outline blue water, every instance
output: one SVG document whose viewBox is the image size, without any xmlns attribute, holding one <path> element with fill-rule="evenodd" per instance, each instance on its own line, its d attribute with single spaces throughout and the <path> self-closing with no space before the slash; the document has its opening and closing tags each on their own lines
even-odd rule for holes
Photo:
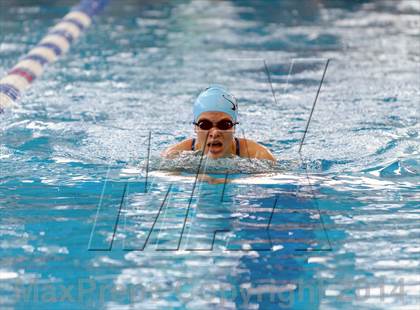
<svg viewBox="0 0 420 310">
<path fill-rule="evenodd" d="M 50 67 L 22 99 L 18 108 L 0 116 L 0 309 L 234 309 L 416 309 L 420 301 L 419 183 L 420 159 L 419 134 L 420 68 L 420 7 L 418 1 L 114 1 L 64 58 Z M 227 186 L 193 182 L 199 159 L 190 155 L 175 161 L 162 161 L 158 155 L 166 146 L 192 135 L 191 104 L 201 89 L 214 82 L 226 85 L 239 98 L 240 125 L 236 134 L 256 140 L 269 147 L 280 161 L 275 167 L 243 159 L 204 163 L 208 173 L 223 180 L 229 171 Z M 0 1 L 0 76 L 4 75 L 75 3 L 62 0 L 52 1 L 4 0 Z M 298 150 L 327 59 L 330 61 L 300 156 Z M 149 130 L 151 155 L 146 179 Z"/>
</svg>

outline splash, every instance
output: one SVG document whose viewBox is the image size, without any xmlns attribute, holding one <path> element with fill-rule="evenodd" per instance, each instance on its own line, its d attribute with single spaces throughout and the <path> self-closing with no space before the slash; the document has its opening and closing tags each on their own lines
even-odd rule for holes
<svg viewBox="0 0 420 310">
<path fill-rule="evenodd" d="M 280 170 L 279 164 L 276 164 L 269 160 L 254 159 L 237 157 L 214 159 L 206 157 L 201 158 L 198 152 L 188 151 L 173 159 L 161 158 L 154 160 L 151 166 L 152 170 L 180 171 L 190 173 L 196 173 L 199 166 L 208 173 L 229 173 L 233 174 L 240 173 L 261 173 Z"/>
</svg>

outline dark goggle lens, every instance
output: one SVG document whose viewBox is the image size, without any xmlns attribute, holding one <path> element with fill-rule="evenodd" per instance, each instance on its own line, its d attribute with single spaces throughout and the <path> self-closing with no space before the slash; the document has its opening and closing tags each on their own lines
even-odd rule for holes
<svg viewBox="0 0 420 310">
<path fill-rule="evenodd" d="M 207 120 L 203 120 L 203 121 L 198 122 L 198 124 L 197 124 L 200 129 L 205 130 L 209 130 L 213 127 L 213 123 Z"/>
<path fill-rule="evenodd" d="M 221 130 L 228 130 L 232 128 L 234 124 L 231 121 L 227 120 L 223 120 L 217 123 L 217 128 Z"/>
<path fill-rule="evenodd" d="M 221 130 L 227 130 L 231 129 L 234 125 L 230 120 L 222 120 L 216 124 L 216 127 Z M 213 123 L 210 121 L 206 120 L 202 120 L 196 124 L 200 129 L 205 130 L 210 130 L 212 127 L 213 129 Z"/>
</svg>

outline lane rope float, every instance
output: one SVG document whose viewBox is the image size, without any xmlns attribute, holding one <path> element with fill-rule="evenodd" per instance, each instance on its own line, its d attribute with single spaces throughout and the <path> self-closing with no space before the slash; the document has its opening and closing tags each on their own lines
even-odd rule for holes
<svg viewBox="0 0 420 310">
<path fill-rule="evenodd" d="M 33 48 L 9 71 L 5 77 L 0 80 L 0 115 L 6 109 L 14 106 L 26 89 L 28 89 L 34 80 L 42 75 L 47 65 L 54 62 L 61 56 L 67 53 L 70 47 L 91 24 L 93 17 L 99 13 L 106 7 L 110 0 L 82 0 L 79 4 L 73 7 L 70 12 L 61 19 L 55 26 L 51 28 L 47 35 Z"/>
</svg>

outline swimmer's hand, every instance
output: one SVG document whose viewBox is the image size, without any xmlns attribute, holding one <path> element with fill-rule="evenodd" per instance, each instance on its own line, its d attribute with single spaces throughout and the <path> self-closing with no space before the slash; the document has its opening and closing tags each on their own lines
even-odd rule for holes
<svg viewBox="0 0 420 310">
<path fill-rule="evenodd" d="M 197 180 L 207 182 L 207 183 L 216 185 L 217 184 L 230 183 L 230 181 L 229 179 L 221 178 L 216 178 L 209 176 L 211 175 L 203 174 L 199 174 Z M 173 171 L 168 174 L 176 176 L 181 175 L 181 172 L 177 171 Z"/>
<path fill-rule="evenodd" d="M 228 183 L 231 182 L 227 179 L 223 178 L 215 178 L 210 176 L 206 174 L 201 174 L 198 176 L 198 180 L 208 182 L 210 184 L 221 184 Z"/>
</svg>

